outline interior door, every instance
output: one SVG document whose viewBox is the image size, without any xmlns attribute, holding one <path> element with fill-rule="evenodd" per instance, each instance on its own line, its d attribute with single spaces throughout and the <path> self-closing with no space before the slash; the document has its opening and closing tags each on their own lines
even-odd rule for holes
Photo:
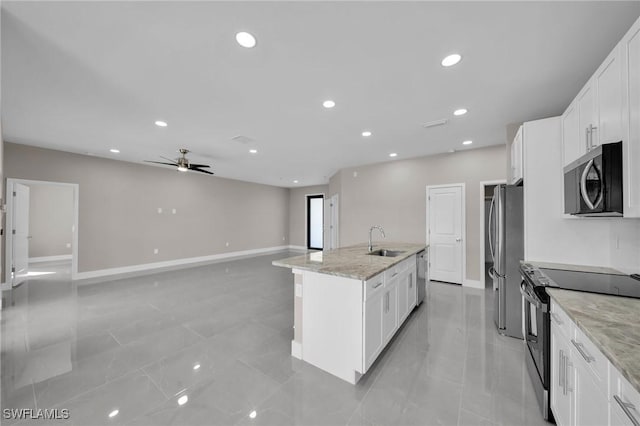
<svg viewBox="0 0 640 426">
<path fill-rule="evenodd" d="M 463 275 L 462 268 L 463 249 L 462 236 L 463 223 L 462 200 L 462 186 L 457 186 L 429 188 L 428 197 L 428 232 L 430 249 L 429 254 L 429 279 L 434 280 L 462 284 Z"/>
<path fill-rule="evenodd" d="M 322 250 L 324 246 L 323 242 L 324 202 L 324 195 L 309 195 L 307 198 L 307 248 L 309 249 Z"/>
<path fill-rule="evenodd" d="M 12 244 L 12 250 L 11 254 L 12 258 L 12 278 L 11 282 L 14 287 L 26 280 L 28 275 L 29 241 L 29 186 L 17 183 L 13 184 L 12 228 L 11 232 Z"/>
</svg>

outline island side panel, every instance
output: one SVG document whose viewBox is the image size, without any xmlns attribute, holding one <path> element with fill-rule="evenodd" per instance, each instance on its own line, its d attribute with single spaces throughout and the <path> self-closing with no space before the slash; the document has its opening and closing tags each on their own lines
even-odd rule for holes
<svg viewBox="0 0 640 426">
<path fill-rule="evenodd" d="M 363 318 L 362 313 L 362 281 L 353 279 L 305 271 L 303 275 L 302 336 L 303 347 L 302 352 L 303 360 L 353 384 L 359 380 L 362 367 Z"/>
<path fill-rule="evenodd" d="M 294 338 L 291 345 L 291 355 L 296 358 L 303 359 L 302 354 L 302 341 L 303 319 L 302 311 L 303 309 L 302 299 L 303 283 L 303 271 L 297 270 L 292 270 L 294 277 Z"/>
</svg>

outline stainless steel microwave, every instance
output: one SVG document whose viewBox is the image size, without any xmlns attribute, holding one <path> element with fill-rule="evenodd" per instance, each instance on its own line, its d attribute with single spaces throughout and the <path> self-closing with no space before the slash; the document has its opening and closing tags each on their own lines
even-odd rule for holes
<svg viewBox="0 0 640 426">
<path fill-rule="evenodd" d="M 570 164 L 564 167 L 564 213 L 580 216 L 623 216 L 622 142 L 600 145 Z"/>
</svg>

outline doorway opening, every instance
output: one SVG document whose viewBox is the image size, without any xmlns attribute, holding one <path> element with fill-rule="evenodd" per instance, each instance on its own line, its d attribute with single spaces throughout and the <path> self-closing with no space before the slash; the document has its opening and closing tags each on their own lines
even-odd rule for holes
<svg viewBox="0 0 640 426">
<path fill-rule="evenodd" d="M 306 212 L 306 241 L 307 249 L 316 250 L 323 250 L 324 244 L 323 238 L 324 207 L 324 194 L 315 194 L 313 195 L 307 195 Z"/>
<path fill-rule="evenodd" d="M 5 288 L 17 287 L 31 277 L 43 275 L 44 271 L 65 270 L 74 280 L 77 275 L 78 243 L 78 203 L 79 185 L 75 184 L 8 178 L 7 183 L 7 209 L 6 226 L 7 232 L 5 256 Z"/>
<path fill-rule="evenodd" d="M 492 221 L 493 213 L 492 203 L 495 187 L 500 184 L 506 184 L 506 180 L 498 180 L 496 181 L 484 181 L 480 182 L 480 237 L 483 242 L 480 246 L 480 266 L 481 270 L 480 279 L 482 288 L 493 288 L 494 284 L 491 275 L 491 270 L 494 265 L 493 256 L 493 241 L 496 239 L 492 237 L 493 227 Z"/>
</svg>

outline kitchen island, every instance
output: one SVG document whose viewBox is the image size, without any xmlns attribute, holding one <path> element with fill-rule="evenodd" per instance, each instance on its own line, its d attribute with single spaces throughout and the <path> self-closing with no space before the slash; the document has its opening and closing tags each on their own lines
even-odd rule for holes
<svg viewBox="0 0 640 426">
<path fill-rule="evenodd" d="M 272 262 L 274 265 L 293 269 L 295 287 L 294 336 L 292 343 L 292 355 L 353 384 L 357 383 L 361 376 L 365 374 L 416 305 L 417 296 L 416 279 L 416 254 L 425 248 L 425 244 L 393 243 L 383 243 L 375 246 L 370 254 L 366 243 L 328 251 L 316 252 Z"/>
</svg>

